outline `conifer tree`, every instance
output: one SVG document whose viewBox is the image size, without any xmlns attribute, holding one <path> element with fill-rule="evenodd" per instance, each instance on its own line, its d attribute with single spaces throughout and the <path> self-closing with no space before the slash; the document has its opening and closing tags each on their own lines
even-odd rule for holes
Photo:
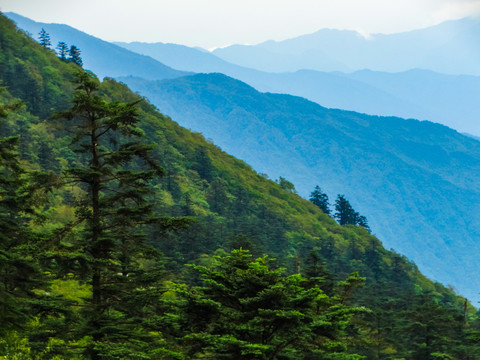
<svg viewBox="0 0 480 360">
<path fill-rule="evenodd" d="M 144 358 L 146 345 L 155 341 L 150 338 L 141 321 L 149 320 L 142 312 L 144 308 L 135 300 L 139 295 L 143 304 L 154 283 L 161 280 L 159 254 L 146 243 L 143 229 L 144 225 L 172 220 L 153 216 L 153 203 L 149 199 L 150 181 L 163 174 L 163 169 L 150 159 L 149 154 L 154 146 L 143 144 L 140 140 L 144 133 L 138 126 L 139 122 L 136 105 L 138 101 L 130 103 L 108 102 L 99 95 L 100 83 L 94 75 L 87 72 L 80 72 L 76 79 L 77 87 L 71 109 L 54 115 L 58 119 L 67 119 L 70 123 L 64 127 L 73 130 L 73 146 L 78 155 L 78 161 L 65 174 L 65 183 L 79 185 L 85 192 L 85 197 L 78 202 L 77 223 L 84 226 L 82 237 L 78 243 L 91 270 L 86 280 L 92 285 L 92 296 L 87 302 L 84 313 L 85 322 L 80 335 L 92 337 L 93 341 L 88 350 L 89 356 L 93 359 L 128 358 Z"/>
<path fill-rule="evenodd" d="M 80 55 L 81 53 L 80 49 L 74 45 L 72 45 L 69 50 L 68 54 L 69 54 L 68 62 L 72 62 L 81 67 L 83 66 L 83 61 Z"/>
<path fill-rule="evenodd" d="M 317 185 L 314 190 L 310 195 L 310 201 L 321 209 L 325 214 L 330 215 L 331 213 L 328 195 L 322 192 L 321 188 Z"/>
<path fill-rule="evenodd" d="M 179 285 L 177 291 L 178 301 L 175 315 L 178 322 L 175 326 L 183 336 L 182 340 L 183 348 L 186 358 L 241 359 L 361 359 L 358 355 L 349 353 L 345 339 L 345 328 L 352 316 L 364 309 L 349 307 L 343 304 L 343 298 L 326 296 L 317 286 L 306 286 L 308 281 L 299 275 L 285 276 L 282 269 L 272 269 L 266 257 L 255 259 L 245 250 L 235 250 L 230 254 L 217 258 L 211 266 L 194 266 L 203 276 L 204 286 L 190 289 L 183 285 Z M 356 286 L 355 282 L 359 278 L 354 274 L 344 282 L 339 283 L 339 287 L 351 289 Z"/>
<path fill-rule="evenodd" d="M 68 47 L 66 43 L 64 42 L 59 42 L 56 48 L 58 50 L 58 54 L 60 59 L 65 62 L 67 62 Z"/>
<path fill-rule="evenodd" d="M 335 207 L 336 213 L 335 211 L 334 217 L 338 222 L 342 226 L 347 224 L 356 225 L 356 218 L 357 216 L 355 211 L 348 201 L 344 195 L 339 194 L 335 202 Z"/>
<path fill-rule="evenodd" d="M 30 235 L 25 226 L 27 220 L 23 213 L 28 210 L 26 186 L 26 180 L 23 176 L 23 171 L 20 165 L 17 149 L 19 136 L 0 138 L 0 264 L 0 324 L 0 336 L 8 329 L 21 326 L 26 318 L 22 308 L 25 304 L 25 300 L 33 295 L 32 291 L 34 287 L 32 281 L 36 270 L 31 262 L 25 261 L 22 255 L 22 249 L 28 242 Z M 0 118 L 6 117 L 9 110 L 17 109 L 19 105 L 0 105 Z"/>
<path fill-rule="evenodd" d="M 349 202 L 344 195 L 339 194 L 336 199 L 335 206 L 336 213 L 334 214 L 334 218 L 337 219 L 338 223 L 343 226 L 344 225 L 354 225 L 363 227 L 369 231 L 370 231 L 366 217 L 361 215 L 355 211 Z"/>
<path fill-rule="evenodd" d="M 46 48 L 50 48 L 51 45 L 50 36 L 45 30 L 43 27 L 39 33 L 39 37 L 40 45 L 41 45 Z"/>
<path fill-rule="evenodd" d="M 35 318 L 58 317 L 65 313 L 64 304 L 59 298 L 49 295 L 48 291 L 49 283 L 41 266 L 41 235 L 32 231 L 29 225 L 34 218 L 35 200 L 33 193 L 37 187 L 31 175 L 23 169 L 17 149 L 20 136 L 11 136 L 0 138 L 0 289 L 0 339 L 12 337 L 17 333 L 30 338 L 35 343 L 34 337 L 42 337 L 48 332 L 49 336 L 54 335 L 57 329 L 38 326 L 35 332 L 29 332 L 28 322 Z M 0 105 L 0 118 L 5 118 L 8 112 L 20 108 L 21 102 L 5 105 Z M 4 354 L 6 349 L 1 346 L 9 346 L 8 341 L 0 342 L 0 357 Z M 46 344 L 38 344 L 41 348 Z"/>
</svg>

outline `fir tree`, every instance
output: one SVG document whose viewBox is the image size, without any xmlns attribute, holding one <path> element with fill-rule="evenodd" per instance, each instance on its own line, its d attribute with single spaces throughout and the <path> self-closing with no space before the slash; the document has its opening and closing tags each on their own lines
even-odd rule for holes
<svg viewBox="0 0 480 360">
<path fill-rule="evenodd" d="M 83 66 L 83 61 L 80 55 L 81 53 L 80 49 L 74 45 L 72 45 L 69 50 L 68 55 L 69 55 L 68 62 L 72 62 L 81 67 Z"/>
<path fill-rule="evenodd" d="M 0 336 L 8 329 L 22 326 L 27 317 L 23 308 L 26 299 L 32 297 L 35 281 L 32 282 L 36 270 L 31 262 L 25 260 L 22 251 L 24 246 L 31 240 L 26 225 L 27 219 L 24 214 L 29 208 L 26 187 L 26 179 L 20 164 L 17 149 L 19 136 L 0 138 L 0 265 L 0 324 Z M 0 105 L 0 118 L 5 118 L 9 111 L 17 108 L 19 105 Z"/>
<path fill-rule="evenodd" d="M 336 213 L 335 211 L 334 217 L 341 226 L 350 224 L 356 226 L 357 214 L 344 195 L 339 194 L 335 202 L 335 207 Z"/>
<path fill-rule="evenodd" d="M 282 269 L 272 269 L 266 257 L 253 260 L 248 251 L 234 250 L 230 255 L 217 257 L 211 266 L 194 266 L 203 276 L 204 286 L 191 289 L 181 284 L 177 289 L 178 302 L 175 314 L 178 320 L 177 327 L 183 335 L 182 344 L 186 358 L 239 359 L 361 359 L 358 355 L 349 353 L 345 339 L 345 327 L 353 315 L 364 310 L 357 308 L 351 308 L 343 304 L 343 298 L 326 296 L 317 286 L 304 287 L 308 282 L 299 275 L 285 276 Z M 342 291 L 349 294 L 359 279 L 354 273 L 350 278 L 338 284 Z"/>
<path fill-rule="evenodd" d="M 65 182 L 82 187 L 86 195 L 77 205 L 78 224 L 84 223 L 83 237 L 78 243 L 90 267 L 90 274 L 85 280 L 92 285 L 92 296 L 88 300 L 84 313 L 85 322 L 80 335 L 88 335 L 94 340 L 87 352 L 92 359 L 129 358 L 144 358 L 148 343 L 155 344 L 155 336 L 143 331 L 142 321 L 147 321 L 149 317 L 141 312 L 146 308 L 139 306 L 139 298 L 145 306 L 147 294 L 152 292 L 154 297 L 158 291 L 153 284 L 161 280 L 161 266 L 158 253 L 146 243 L 143 231 L 144 225 L 161 222 L 167 226 L 173 219 L 153 217 L 153 203 L 149 199 L 151 180 L 163 175 L 163 169 L 150 159 L 149 154 L 154 146 L 143 144 L 140 140 L 144 133 L 138 128 L 137 101 L 130 103 L 107 102 L 98 93 L 100 84 L 95 76 L 87 72 L 77 74 L 77 87 L 71 109 L 57 114 L 56 118 L 69 120 L 68 128 L 74 131 L 73 146 L 79 157 L 76 166 L 65 172 Z M 150 170 L 141 170 L 147 165 Z"/>
<path fill-rule="evenodd" d="M 317 185 L 314 190 L 310 195 L 310 201 L 321 209 L 325 214 L 330 215 L 331 213 L 329 201 L 327 194 L 323 193 L 320 187 Z"/>
<path fill-rule="evenodd" d="M 51 45 L 50 36 L 45 30 L 43 27 L 39 33 L 39 37 L 40 45 L 41 45 L 46 48 L 50 48 Z"/>
<path fill-rule="evenodd" d="M 68 47 L 66 43 L 64 42 L 59 42 L 56 48 L 58 51 L 58 55 L 61 60 L 65 62 L 67 62 Z"/>
<path fill-rule="evenodd" d="M 339 194 L 336 199 L 335 206 L 336 213 L 334 214 L 334 218 L 337 219 L 338 223 L 343 226 L 344 225 L 354 225 L 363 227 L 367 230 L 370 231 L 366 217 L 361 215 L 355 211 L 349 202 L 344 195 Z"/>
</svg>

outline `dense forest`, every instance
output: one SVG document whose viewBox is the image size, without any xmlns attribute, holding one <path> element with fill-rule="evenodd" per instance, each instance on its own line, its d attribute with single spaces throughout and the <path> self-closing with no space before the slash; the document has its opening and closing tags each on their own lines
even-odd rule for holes
<svg viewBox="0 0 480 360">
<path fill-rule="evenodd" d="M 292 184 L 281 177 L 276 183 L 223 151 L 197 133 L 190 132 L 163 115 L 145 99 L 130 91 L 125 85 L 108 78 L 101 81 L 72 61 L 64 61 L 46 44 L 39 44 L 0 14 L 0 229 L 0 358 L 5 359 L 459 359 L 480 359 L 480 321 L 476 308 L 449 289 L 422 276 L 414 264 L 401 255 L 384 249 L 379 240 L 369 233 L 365 219 L 349 207 L 353 220 L 333 220 L 319 204 L 298 197 Z M 320 188 L 312 193 L 312 199 L 322 200 Z"/>
</svg>

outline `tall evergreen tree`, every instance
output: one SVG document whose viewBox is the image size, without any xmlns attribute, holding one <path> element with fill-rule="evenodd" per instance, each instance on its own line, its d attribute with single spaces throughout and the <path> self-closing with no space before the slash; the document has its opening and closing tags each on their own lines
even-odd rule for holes
<svg viewBox="0 0 480 360">
<path fill-rule="evenodd" d="M 339 194 L 335 202 L 335 207 L 336 213 L 335 211 L 334 217 L 338 222 L 342 226 L 347 224 L 356 225 L 357 214 L 344 195 Z"/>
<path fill-rule="evenodd" d="M 322 192 L 321 188 L 317 185 L 314 190 L 310 195 L 310 201 L 321 209 L 325 214 L 330 215 L 331 213 L 328 195 Z"/>
<path fill-rule="evenodd" d="M 71 62 L 72 62 L 81 67 L 83 66 L 83 61 L 80 55 L 81 53 L 80 49 L 74 45 L 72 45 L 69 50 L 68 54 L 69 56 L 68 61 Z"/>
<path fill-rule="evenodd" d="M 344 195 L 339 194 L 336 199 L 335 206 L 336 213 L 334 214 L 334 218 L 337 219 L 338 223 L 343 226 L 344 225 L 354 225 L 363 227 L 369 231 L 370 231 L 366 217 L 361 215 L 355 211 L 349 202 Z"/>
<path fill-rule="evenodd" d="M 34 181 L 28 173 L 24 171 L 17 151 L 19 136 L 0 137 L 0 290 L 0 339 L 7 339 L 0 342 L 0 357 L 10 352 L 10 347 L 14 345 L 8 339 L 14 339 L 17 333 L 31 338 L 33 348 L 37 337 L 43 337 L 48 332 L 48 336 L 55 335 L 57 328 L 38 326 L 36 330 L 29 332 L 29 324 L 34 318 L 41 320 L 48 317 L 58 318 L 65 312 L 60 299 L 50 295 L 48 291 L 49 283 L 40 264 L 42 249 L 41 244 L 42 236 L 31 230 L 30 223 L 34 220 L 35 204 L 33 192 L 36 188 Z M 9 111 L 19 108 L 20 102 L 7 105 L 0 105 L 0 118 L 6 117 Z M 46 345 L 37 343 L 41 348 Z"/>
<path fill-rule="evenodd" d="M 58 51 L 58 55 L 61 60 L 65 62 L 67 61 L 68 47 L 68 45 L 64 42 L 59 42 L 56 48 Z"/>
<path fill-rule="evenodd" d="M 50 36 L 45 30 L 43 27 L 39 33 L 39 37 L 40 45 L 41 45 L 46 48 L 50 48 L 51 45 Z"/>
<path fill-rule="evenodd" d="M 31 283 L 36 271 L 31 262 L 26 261 L 22 253 L 23 247 L 28 244 L 30 235 L 26 227 L 27 219 L 24 213 L 29 209 L 26 187 L 26 181 L 19 160 L 17 149 L 19 136 L 0 138 L 0 265 L 0 324 L 0 336 L 13 327 L 21 327 L 27 317 L 21 307 L 25 305 L 24 301 L 33 295 L 34 284 Z M 20 105 L 0 105 L 0 118 L 5 118 L 10 110 L 16 109 Z"/>
<path fill-rule="evenodd" d="M 99 82 L 95 76 L 87 72 L 80 72 L 76 79 L 77 87 L 71 109 L 55 114 L 56 119 L 68 119 L 70 124 L 64 127 L 73 130 L 73 146 L 78 155 L 78 161 L 65 174 L 65 183 L 79 185 L 86 193 L 77 205 L 78 224 L 83 224 L 83 234 L 77 246 L 81 248 L 90 267 L 90 274 L 85 280 L 92 285 L 92 296 L 88 299 L 84 314 L 86 322 L 81 328 L 84 334 L 94 339 L 88 350 L 91 359 L 144 358 L 148 343 L 154 343 L 141 323 L 149 318 L 141 314 L 144 309 L 136 299 L 139 295 L 143 304 L 154 283 L 160 280 L 159 271 L 160 264 L 158 253 L 146 243 L 143 230 L 144 225 L 170 220 L 153 216 L 153 202 L 149 199 L 150 181 L 163 174 L 163 169 L 150 159 L 149 154 L 154 146 L 143 144 L 140 139 L 144 133 L 138 127 L 139 120 L 136 105 L 138 101 L 130 103 L 108 102 L 99 95 Z M 144 171 L 146 165 L 151 169 Z"/>
</svg>

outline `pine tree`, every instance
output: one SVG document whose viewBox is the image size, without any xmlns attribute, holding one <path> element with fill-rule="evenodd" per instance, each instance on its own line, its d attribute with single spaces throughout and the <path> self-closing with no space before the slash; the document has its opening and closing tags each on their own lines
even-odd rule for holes
<svg viewBox="0 0 480 360">
<path fill-rule="evenodd" d="M 338 223 L 343 226 L 344 225 L 354 225 L 363 227 L 367 230 L 370 231 L 366 217 L 362 215 L 355 211 L 349 202 L 344 195 L 339 194 L 336 199 L 335 206 L 336 213 L 334 214 L 334 218 L 337 219 Z"/>
<path fill-rule="evenodd" d="M 369 228 L 368 222 L 366 217 L 357 213 L 356 224 L 357 225 L 363 227 L 367 230 L 370 231 L 370 226 Z"/>
<path fill-rule="evenodd" d="M 28 324 L 33 318 L 42 319 L 49 317 L 58 317 L 67 312 L 60 304 L 62 299 L 49 295 L 48 291 L 49 283 L 41 266 L 42 247 L 41 249 L 42 235 L 31 230 L 30 225 L 34 218 L 36 204 L 33 193 L 37 187 L 32 176 L 23 169 L 17 149 L 20 136 L 11 136 L 0 138 L 0 289 L 0 338 L 15 338 L 17 333 L 32 337 L 42 337 L 48 332 L 49 336 L 55 333 L 56 329 L 50 328 L 38 327 L 35 332 L 29 332 Z M 5 118 L 10 111 L 17 109 L 21 106 L 20 102 L 6 105 L 0 105 L 0 118 Z M 10 346 L 7 340 L 0 343 L 0 358 L 5 352 L 4 346 Z"/>
<path fill-rule="evenodd" d="M 60 59 L 65 62 L 67 62 L 67 58 L 68 48 L 67 44 L 64 42 L 59 42 L 56 48 L 58 50 L 58 54 Z"/>
<path fill-rule="evenodd" d="M 46 48 L 50 48 L 51 45 L 50 36 L 45 30 L 43 27 L 39 33 L 40 46 L 41 45 Z"/>
<path fill-rule="evenodd" d="M 335 212 L 334 217 L 338 222 L 341 226 L 350 224 L 356 225 L 357 214 L 350 204 L 348 200 L 344 196 L 339 194 L 335 202 L 335 206 L 336 214 Z"/>
<path fill-rule="evenodd" d="M 83 61 L 80 55 L 81 53 L 80 49 L 74 45 L 72 45 L 69 50 L 68 54 L 69 54 L 68 62 L 72 62 L 81 67 L 83 66 Z"/>
<path fill-rule="evenodd" d="M 137 101 L 129 103 L 108 102 L 98 94 L 100 85 L 96 77 L 88 72 L 80 72 L 76 79 L 77 87 L 71 109 L 54 115 L 58 119 L 67 119 L 70 123 L 64 127 L 73 130 L 73 146 L 78 155 L 78 161 L 65 174 L 65 183 L 79 185 L 85 192 L 85 197 L 77 203 L 77 223 L 84 226 L 82 237 L 77 244 L 83 252 L 90 269 L 89 277 L 82 279 L 92 285 L 92 295 L 83 311 L 85 323 L 81 329 L 81 336 L 89 336 L 94 340 L 87 352 L 92 359 L 115 358 L 143 358 L 148 344 L 153 344 L 155 336 L 145 330 L 142 321 L 148 321 L 148 316 L 142 314 L 147 303 L 153 300 L 146 295 L 151 294 L 157 302 L 158 289 L 154 285 L 161 280 L 161 265 L 158 252 L 146 244 L 143 228 L 146 224 L 161 223 L 167 228 L 173 220 L 169 218 L 160 218 L 153 215 L 154 204 L 149 199 L 151 180 L 163 175 L 163 169 L 150 159 L 149 154 L 154 146 L 143 144 L 140 140 L 144 133 L 138 128 Z M 144 171 L 146 165 L 151 169 Z"/>
<path fill-rule="evenodd" d="M 32 284 L 32 279 L 35 274 L 36 270 L 31 262 L 25 260 L 22 254 L 23 247 L 28 244 L 30 235 L 26 227 L 27 219 L 23 214 L 29 209 L 26 187 L 26 181 L 19 160 L 17 149 L 19 136 L 0 138 L 0 265 L 0 324 L 0 336 L 9 329 L 22 326 L 27 317 L 22 308 L 25 304 L 25 300 L 33 295 L 34 284 Z M 10 110 L 17 109 L 19 105 L 0 105 L 0 118 L 5 118 Z"/>
<path fill-rule="evenodd" d="M 325 214 L 330 215 L 331 213 L 329 201 L 327 194 L 323 193 L 320 187 L 317 185 L 314 190 L 310 195 L 310 197 L 309 201 L 310 201 L 321 209 Z"/>
</svg>

